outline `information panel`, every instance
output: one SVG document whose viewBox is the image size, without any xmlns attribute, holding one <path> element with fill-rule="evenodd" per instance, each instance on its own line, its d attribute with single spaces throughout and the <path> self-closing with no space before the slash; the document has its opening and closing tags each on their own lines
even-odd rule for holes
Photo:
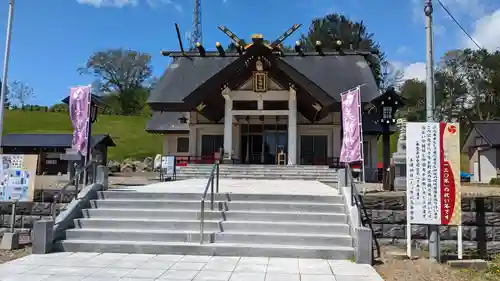
<svg viewBox="0 0 500 281">
<path fill-rule="evenodd" d="M 456 225 L 460 224 L 460 206 L 461 202 L 460 189 L 460 157 L 458 124 L 448 123 L 436 123 L 407 123 L 406 159 L 407 163 L 407 217 L 409 224 Z"/>
<path fill-rule="evenodd" d="M 35 186 L 36 173 L 38 160 L 38 155 L 7 154 L 0 154 L 0 157 L 2 161 L 2 165 L 0 167 L 0 201 L 8 201 L 12 200 L 25 201 L 33 201 Z"/>
<path fill-rule="evenodd" d="M 162 168 L 164 174 L 162 175 L 166 178 L 170 178 L 175 177 L 176 169 L 176 157 L 167 155 L 168 156 L 162 156 L 161 166 L 161 170 Z"/>
</svg>

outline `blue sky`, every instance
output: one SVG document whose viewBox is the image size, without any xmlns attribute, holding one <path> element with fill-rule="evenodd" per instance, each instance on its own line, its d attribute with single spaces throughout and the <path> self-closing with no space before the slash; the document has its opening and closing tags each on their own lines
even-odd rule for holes
<svg viewBox="0 0 500 281">
<path fill-rule="evenodd" d="M 9 81 L 20 80 L 34 88 L 36 98 L 31 103 L 49 105 L 57 102 L 68 94 L 70 86 L 91 83 L 94 79 L 90 76 L 80 76 L 76 70 L 85 63 L 92 52 L 108 48 L 128 48 L 151 53 L 155 76 L 160 76 L 167 65 L 168 59 L 159 55 L 160 49 L 177 50 L 178 45 L 174 27 L 175 22 L 179 23 L 183 33 L 190 31 L 194 0 L 107 0 L 107 4 L 102 0 L 16 0 L 12 40 Z M 341 13 L 354 20 L 363 20 L 396 68 L 405 69 L 405 77 L 421 77 L 425 58 L 425 35 L 423 17 L 423 0 L 339 0 L 335 1 L 317 0 L 254 0 L 250 1 L 236 0 L 202 0 L 204 45 L 213 50 L 216 40 L 226 45 L 230 40 L 216 28 L 218 24 L 224 24 L 242 38 L 248 39 L 252 33 L 261 33 L 271 41 L 296 22 L 305 25 L 287 42 L 293 44 L 300 32 L 306 32 L 311 19 L 333 12 Z M 442 0 L 465 27 L 490 50 L 500 46 L 499 36 L 493 36 L 494 30 L 498 31 L 500 27 L 500 0 Z M 436 59 L 447 50 L 469 46 L 470 42 L 464 39 L 462 34 L 439 6 L 435 3 L 436 29 Z M 8 1 L 2 1 L 0 8 L 0 50 L 3 54 L 5 42 L 5 28 L 7 23 Z"/>
</svg>

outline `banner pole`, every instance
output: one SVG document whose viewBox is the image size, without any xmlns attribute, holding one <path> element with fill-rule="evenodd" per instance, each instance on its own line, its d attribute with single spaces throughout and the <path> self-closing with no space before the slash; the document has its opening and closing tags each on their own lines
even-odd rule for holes
<svg viewBox="0 0 500 281">
<path fill-rule="evenodd" d="M 91 106 L 92 100 L 91 102 L 92 96 L 92 88 L 90 84 L 89 86 L 88 100 L 87 107 L 87 127 L 86 138 L 87 138 L 85 150 L 86 154 L 84 158 L 84 169 L 83 173 L 84 177 L 84 184 L 87 185 L 88 183 L 88 169 L 87 165 L 88 165 L 91 158 L 91 135 L 92 137 L 91 128 L 91 116 L 92 104 Z"/>
<path fill-rule="evenodd" d="M 360 147 L 361 151 L 362 159 L 361 158 L 362 164 L 361 168 L 362 174 L 362 182 L 364 183 L 366 182 L 365 169 L 365 164 L 364 145 L 363 129 L 362 124 L 362 112 L 361 101 L 360 99 L 358 106 L 359 123 L 360 131 Z M 361 98 L 361 92 L 360 94 L 361 89 L 361 85 L 357 87 L 358 93 L 359 91 L 359 95 Z"/>
</svg>

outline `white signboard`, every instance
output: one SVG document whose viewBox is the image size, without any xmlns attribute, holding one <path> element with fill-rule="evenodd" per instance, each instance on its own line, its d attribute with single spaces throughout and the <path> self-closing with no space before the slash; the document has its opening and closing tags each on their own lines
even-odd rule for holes
<svg viewBox="0 0 500 281">
<path fill-rule="evenodd" d="M 164 176 L 167 177 L 173 177 L 175 173 L 176 164 L 175 163 L 175 156 L 162 156 L 161 167 L 161 168 L 164 172 Z"/>
<path fill-rule="evenodd" d="M 440 131 L 440 123 L 407 123 L 406 128 L 406 132 L 407 138 L 406 142 L 407 180 L 407 201 L 408 223 L 415 224 L 424 224 L 441 225 L 441 153 L 440 144 L 441 140 Z"/>
</svg>

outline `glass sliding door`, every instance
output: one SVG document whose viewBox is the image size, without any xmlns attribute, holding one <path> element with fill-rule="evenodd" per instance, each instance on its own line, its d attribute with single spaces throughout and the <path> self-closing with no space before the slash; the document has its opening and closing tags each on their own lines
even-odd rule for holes
<svg viewBox="0 0 500 281">
<path fill-rule="evenodd" d="M 328 137 L 325 135 L 304 135 L 300 137 L 300 164 L 305 165 L 327 165 L 327 151 Z"/>
<path fill-rule="evenodd" d="M 221 148 L 222 146 L 223 148 L 223 135 L 202 135 L 201 145 L 202 143 L 201 152 L 201 156 L 213 156 L 215 152 L 219 152 Z"/>
</svg>

